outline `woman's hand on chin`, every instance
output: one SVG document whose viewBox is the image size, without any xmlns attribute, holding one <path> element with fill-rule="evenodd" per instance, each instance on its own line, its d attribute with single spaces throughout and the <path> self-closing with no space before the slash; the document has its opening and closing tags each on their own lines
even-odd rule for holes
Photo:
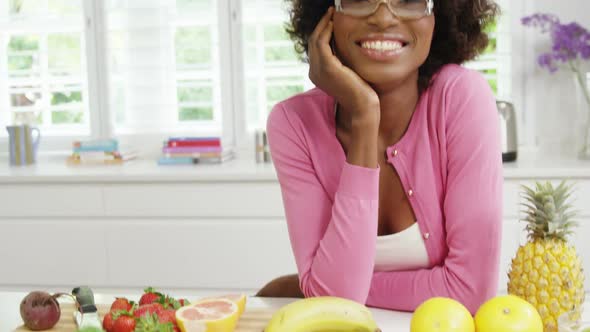
<svg viewBox="0 0 590 332">
<path fill-rule="evenodd" d="M 379 97 L 368 83 L 352 70 L 344 65 L 332 51 L 330 44 L 333 32 L 333 20 L 334 8 L 330 7 L 318 24 L 310 37 L 308 44 L 308 54 L 310 66 L 309 77 L 316 86 L 334 97 L 337 101 L 349 115 L 353 125 L 368 126 L 378 128 L 380 119 Z"/>
</svg>

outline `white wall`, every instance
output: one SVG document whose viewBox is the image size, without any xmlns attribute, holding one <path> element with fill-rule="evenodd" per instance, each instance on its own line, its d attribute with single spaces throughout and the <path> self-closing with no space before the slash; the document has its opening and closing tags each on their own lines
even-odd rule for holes
<svg viewBox="0 0 590 332">
<path fill-rule="evenodd" d="M 523 89 L 524 93 L 522 106 L 527 117 L 526 121 L 533 121 L 534 132 L 528 133 L 530 140 L 536 143 L 541 151 L 561 158 L 574 154 L 573 144 L 576 137 L 572 129 L 575 125 L 575 109 L 574 82 L 571 72 L 561 71 L 552 75 L 546 70 L 539 68 L 536 61 L 537 55 L 551 48 L 548 34 L 541 34 L 539 30 L 528 28 L 523 28 L 522 35 L 523 40 L 521 53 L 523 57 L 521 62 L 524 76 Z M 558 16 L 562 22 L 576 21 L 583 26 L 590 30 L 590 0 L 567 0 L 563 1 L 547 0 L 525 0 L 522 15 L 528 15 L 538 12 L 552 13 Z M 590 71 L 590 64 L 586 64 L 586 71 Z M 518 20 L 515 16 L 512 20 Z"/>
</svg>

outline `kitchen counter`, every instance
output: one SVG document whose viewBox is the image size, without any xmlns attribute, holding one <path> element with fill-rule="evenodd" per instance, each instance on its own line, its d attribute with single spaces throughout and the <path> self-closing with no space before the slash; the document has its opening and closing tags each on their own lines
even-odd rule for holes
<svg viewBox="0 0 590 332">
<path fill-rule="evenodd" d="M 0 332 L 8 332 L 12 331 L 22 324 L 19 309 L 20 302 L 27 293 L 19 291 L 0 291 Z M 378 325 L 384 332 L 408 332 L 411 317 L 411 313 L 404 313 L 370 308 Z M 247 307 L 252 308 L 264 308 L 277 309 L 295 300 L 294 299 L 274 298 L 265 298 L 249 297 L 247 300 Z M 131 299 L 138 300 L 141 293 L 131 293 L 125 292 L 111 293 L 101 292 L 95 290 L 95 303 L 111 303 L 115 296 L 125 296 Z M 173 296 L 185 296 L 190 300 L 216 294 L 211 293 L 189 292 L 170 292 L 169 294 Z"/>
<path fill-rule="evenodd" d="M 118 165 L 67 165 L 64 156 L 42 157 L 36 165 L 13 167 L 9 166 L 7 161 L 0 158 L 0 184 L 21 183 L 88 183 L 111 182 L 123 183 L 162 182 L 170 183 L 181 182 L 277 182 L 276 172 L 272 164 L 257 164 L 254 160 L 241 158 L 231 160 L 222 164 L 206 165 L 190 165 L 158 166 L 155 160 L 147 159 L 137 159 Z M 504 179 L 546 178 L 550 179 L 561 178 L 575 178 L 579 179 L 590 178 L 590 161 L 583 161 L 571 158 L 534 154 L 521 157 L 517 161 L 504 163 Z"/>
</svg>

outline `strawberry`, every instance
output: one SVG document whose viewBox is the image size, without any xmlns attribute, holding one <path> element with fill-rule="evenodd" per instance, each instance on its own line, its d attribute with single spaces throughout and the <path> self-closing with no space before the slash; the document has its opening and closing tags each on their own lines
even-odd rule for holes
<svg viewBox="0 0 590 332">
<path fill-rule="evenodd" d="M 165 323 L 169 322 L 175 325 L 176 325 L 176 317 L 175 313 L 176 311 L 172 309 L 167 309 L 169 310 L 165 310 L 161 311 L 158 315 L 160 324 L 161 323 Z"/>
<path fill-rule="evenodd" d="M 112 304 L 110 310 L 110 311 L 123 310 L 127 311 L 131 310 L 132 306 L 132 302 L 131 304 L 126 298 L 116 298 L 116 299 Z"/>
<path fill-rule="evenodd" d="M 138 319 L 136 327 L 135 332 L 156 332 L 154 331 L 163 332 L 175 332 L 179 331 L 176 326 L 176 325 L 169 322 L 164 323 L 160 322 L 158 317 L 155 313 L 151 315 L 145 315 Z"/>
<path fill-rule="evenodd" d="M 164 310 L 163 309 L 162 305 L 159 303 L 150 303 L 152 304 L 147 304 L 141 305 L 135 309 L 133 315 L 138 318 L 143 316 L 147 314 L 151 314 L 155 313 L 159 315 L 159 313 Z"/>
<path fill-rule="evenodd" d="M 103 319 L 103 329 L 107 332 L 112 332 L 114 324 L 114 323 L 111 312 L 110 312 L 106 314 Z"/>
<path fill-rule="evenodd" d="M 178 301 L 172 297 L 165 295 L 159 299 L 158 303 L 161 303 L 164 309 L 172 309 L 176 310 L 183 306 Z"/>
<path fill-rule="evenodd" d="M 174 332 L 178 332 L 180 331 L 177 325 L 176 314 L 176 310 L 172 309 L 168 309 L 163 311 L 159 313 L 159 322 L 163 324 L 167 323 L 171 323 L 172 324 L 172 328 Z"/>
<path fill-rule="evenodd" d="M 125 314 L 122 314 L 115 320 L 112 332 L 133 332 L 135 329 L 136 322 L 135 318 L 128 313 L 123 313 Z"/>
<path fill-rule="evenodd" d="M 148 304 L 152 304 L 150 303 L 158 302 L 161 298 L 165 297 L 160 293 L 155 291 L 156 290 L 151 287 L 147 287 L 149 288 L 144 289 L 144 293 L 141 297 L 139 301 L 139 305 Z"/>
</svg>

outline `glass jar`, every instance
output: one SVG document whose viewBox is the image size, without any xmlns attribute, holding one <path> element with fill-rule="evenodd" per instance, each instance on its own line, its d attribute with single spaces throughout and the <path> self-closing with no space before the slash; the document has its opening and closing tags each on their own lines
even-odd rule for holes
<svg viewBox="0 0 590 332">
<path fill-rule="evenodd" d="M 576 101 L 576 116 L 577 120 L 576 122 L 577 126 L 576 133 L 576 147 L 578 158 L 584 160 L 590 160 L 590 72 L 586 73 L 579 71 L 574 71 L 574 78 Z"/>
</svg>

